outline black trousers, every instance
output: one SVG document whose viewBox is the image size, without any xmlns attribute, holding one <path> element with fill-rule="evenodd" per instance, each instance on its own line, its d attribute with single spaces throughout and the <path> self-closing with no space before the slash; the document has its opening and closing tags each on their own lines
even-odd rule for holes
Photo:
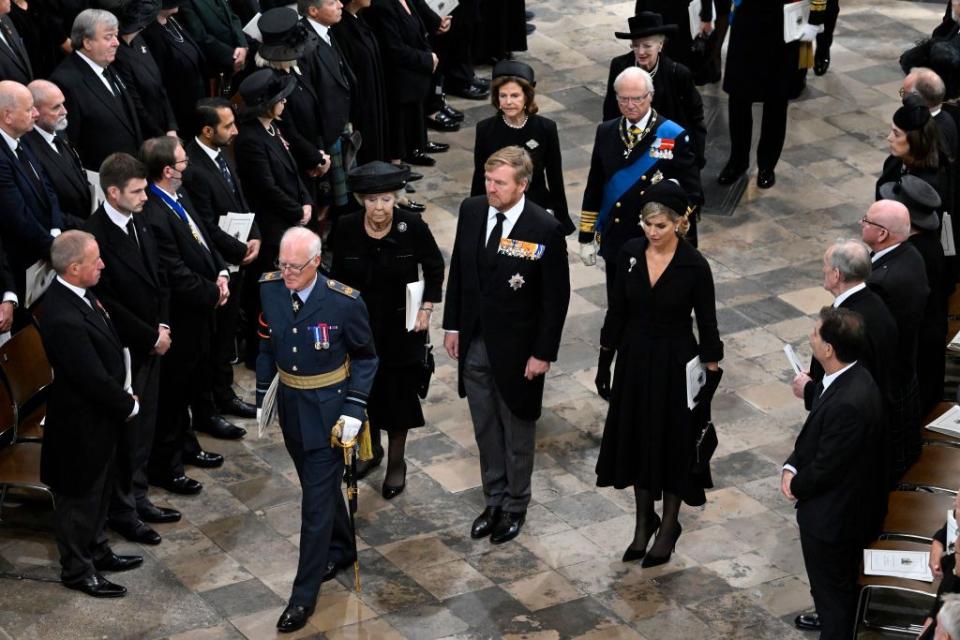
<svg viewBox="0 0 960 640">
<path fill-rule="evenodd" d="M 757 150 L 758 169 L 771 171 L 775 169 L 784 145 L 787 122 L 788 100 L 783 99 L 764 101 L 760 135 Z M 739 166 L 749 166 L 749 160 L 753 127 L 752 102 L 731 95 L 728 104 L 728 116 L 731 146 L 730 163 Z"/>
<path fill-rule="evenodd" d="M 108 462 L 87 491 L 77 496 L 67 496 L 55 491 L 55 502 L 54 525 L 61 566 L 61 580 L 65 583 L 78 582 L 96 573 L 94 563 L 112 553 L 104 529 L 113 488 L 114 472 L 114 457 Z"/>
<path fill-rule="evenodd" d="M 473 82 L 475 73 L 473 63 L 473 42 L 476 30 L 476 22 L 472 20 L 463 20 L 457 19 L 460 11 L 456 9 L 453 11 L 450 32 L 435 37 L 435 49 L 439 59 L 438 71 L 442 74 L 446 88 L 460 90 L 468 88 Z M 427 112 L 432 113 L 428 107 Z"/>
<path fill-rule="evenodd" d="M 216 327 L 212 347 L 213 367 L 212 390 L 214 399 L 220 408 L 228 404 L 236 397 L 233 387 L 234 376 L 232 363 L 237 357 L 237 333 L 244 282 L 244 269 L 230 275 L 229 287 L 231 294 L 226 304 L 216 310 Z"/>
<path fill-rule="evenodd" d="M 138 396 L 139 412 L 136 418 L 124 424 L 117 447 L 115 480 L 109 510 L 109 520 L 114 523 L 132 525 L 139 521 L 136 509 L 150 506 L 146 469 L 153 445 L 158 410 L 161 357 L 150 354 L 137 364 L 133 377 L 134 393 Z"/>
<path fill-rule="evenodd" d="M 830 56 L 830 50 L 833 40 L 833 36 L 837 22 L 839 13 L 839 0 L 828 0 L 824 23 L 824 31 L 816 36 L 815 60 L 820 61 L 829 60 Z"/>
<path fill-rule="evenodd" d="M 814 604 L 822 626 L 820 640 L 848 640 L 852 637 L 858 596 L 857 580 L 859 575 L 861 552 L 861 546 L 855 542 L 826 543 L 807 534 L 801 529 L 800 536 L 801 546 Z"/>
</svg>

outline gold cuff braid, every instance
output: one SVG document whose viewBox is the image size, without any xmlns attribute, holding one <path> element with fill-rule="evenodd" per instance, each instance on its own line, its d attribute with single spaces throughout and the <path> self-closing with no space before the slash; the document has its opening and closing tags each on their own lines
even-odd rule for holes
<svg viewBox="0 0 960 640">
<path fill-rule="evenodd" d="M 580 227 L 579 229 L 581 232 L 592 233 L 595 229 L 598 213 L 596 212 L 582 211 L 580 217 Z"/>
</svg>

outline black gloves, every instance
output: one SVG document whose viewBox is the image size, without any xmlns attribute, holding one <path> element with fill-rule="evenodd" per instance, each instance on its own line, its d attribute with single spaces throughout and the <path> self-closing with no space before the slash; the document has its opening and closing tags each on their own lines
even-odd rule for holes
<svg viewBox="0 0 960 640">
<path fill-rule="evenodd" d="M 615 350 L 601 347 L 598 360 L 598 369 L 595 381 L 597 391 L 601 398 L 609 401 L 610 395 L 610 389 L 611 375 L 610 368 L 614 358 Z"/>
<path fill-rule="evenodd" d="M 698 406 L 702 403 L 710 403 L 718 387 L 724 371 L 721 369 L 715 370 L 705 369 L 705 383 L 694 399 Z"/>
</svg>

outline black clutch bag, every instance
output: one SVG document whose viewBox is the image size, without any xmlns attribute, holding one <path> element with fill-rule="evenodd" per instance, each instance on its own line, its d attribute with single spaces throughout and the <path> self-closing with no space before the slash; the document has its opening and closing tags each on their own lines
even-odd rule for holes
<svg viewBox="0 0 960 640">
<path fill-rule="evenodd" d="M 718 445 L 718 440 L 715 428 L 713 422 L 708 420 L 698 435 L 695 445 L 695 449 L 693 462 L 691 466 L 691 471 L 697 475 L 709 473 L 709 463 Z"/>
<path fill-rule="evenodd" d="M 424 345 L 423 356 L 420 363 L 421 367 L 419 372 L 420 378 L 418 389 L 418 394 L 421 399 L 425 399 L 428 394 L 430 381 L 435 370 L 435 362 L 433 354 L 433 346 L 428 340 Z"/>
</svg>

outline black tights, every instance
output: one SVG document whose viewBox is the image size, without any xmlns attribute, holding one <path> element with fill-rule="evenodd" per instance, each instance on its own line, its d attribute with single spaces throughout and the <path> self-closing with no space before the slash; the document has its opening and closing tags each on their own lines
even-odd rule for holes
<svg viewBox="0 0 960 640">
<path fill-rule="evenodd" d="M 664 556 L 671 552 L 679 525 L 678 519 L 681 500 L 678 495 L 663 491 L 663 507 L 661 520 L 654 543 L 649 553 L 656 556 Z M 635 485 L 634 489 L 636 508 L 636 525 L 634 539 L 631 547 L 635 549 L 645 548 L 656 524 L 658 517 L 654 509 L 654 501 L 653 492 Z"/>
<path fill-rule="evenodd" d="M 398 430 L 388 432 L 388 459 L 386 473 L 384 479 L 384 483 L 391 486 L 397 486 L 401 485 L 405 482 L 406 466 L 404 459 L 407 430 Z"/>
<path fill-rule="evenodd" d="M 757 163 L 759 169 L 773 171 L 778 163 L 784 144 L 787 125 L 788 100 L 771 100 L 763 103 L 760 137 L 757 149 Z M 753 128 L 752 102 L 730 96 L 728 104 L 728 116 L 731 144 L 730 163 L 736 167 L 749 167 L 749 162 Z"/>
</svg>

